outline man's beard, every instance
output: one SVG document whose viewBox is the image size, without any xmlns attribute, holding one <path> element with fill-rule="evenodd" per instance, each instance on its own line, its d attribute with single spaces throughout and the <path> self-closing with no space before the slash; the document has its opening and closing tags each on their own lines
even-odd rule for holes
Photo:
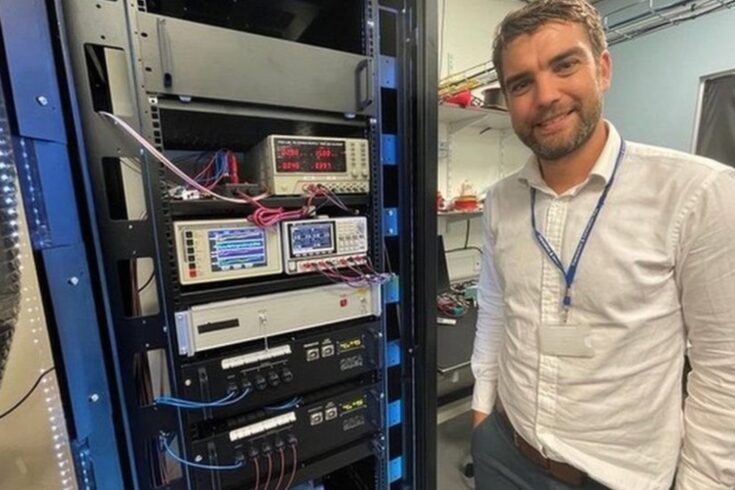
<svg viewBox="0 0 735 490">
<path fill-rule="evenodd" d="M 602 113 L 602 98 L 597 98 L 586 106 L 582 105 L 575 108 L 579 118 L 579 122 L 572 136 L 561 141 L 554 141 L 554 135 L 546 142 L 539 141 L 534 134 L 535 124 L 525 128 L 517 133 L 522 142 L 531 149 L 539 159 L 547 161 L 554 161 L 562 158 L 572 153 L 584 145 L 591 137 Z M 561 114 L 556 110 L 548 110 L 548 112 L 538 119 L 543 120 Z M 573 113 L 568 116 L 573 117 Z"/>
</svg>

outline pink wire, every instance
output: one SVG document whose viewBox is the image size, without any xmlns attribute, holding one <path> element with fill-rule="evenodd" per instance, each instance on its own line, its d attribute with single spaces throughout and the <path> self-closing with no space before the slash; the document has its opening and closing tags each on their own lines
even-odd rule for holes
<svg viewBox="0 0 735 490">
<path fill-rule="evenodd" d="M 267 480 L 263 488 L 263 490 L 267 490 L 267 488 L 270 483 L 272 472 L 272 458 L 270 454 L 267 455 L 268 463 L 268 473 Z"/>
<path fill-rule="evenodd" d="M 293 463 L 292 473 L 290 478 L 289 481 L 284 489 L 284 490 L 288 490 L 293 482 L 295 477 L 297 465 L 297 451 L 295 445 L 292 445 L 291 447 L 293 455 Z"/>
<path fill-rule="evenodd" d="M 281 469 L 279 478 L 274 490 L 278 490 L 281 485 L 282 482 L 285 475 L 285 454 L 282 447 L 281 449 L 280 447 L 279 451 L 281 459 L 280 465 Z"/>
<path fill-rule="evenodd" d="M 260 484 L 260 473 L 259 464 L 256 456 L 253 460 L 255 467 L 256 477 L 255 490 L 258 490 L 258 488 Z"/>
</svg>

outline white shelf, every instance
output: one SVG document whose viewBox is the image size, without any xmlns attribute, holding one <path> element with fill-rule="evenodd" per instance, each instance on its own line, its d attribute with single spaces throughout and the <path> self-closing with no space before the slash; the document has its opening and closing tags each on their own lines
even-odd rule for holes
<svg viewBox="0 0 735 490">
<path fill-rule="evenodd" d="M 449 130 L 453 133 L 469 126 L 497 129 L 502 130 L 511 128 L 511 124 L 510 117 L 507 111 L 496 109 L 489 109 L 471 106 L 464 108 L 455 104 L 443 103 L 439 104 L 438 119 L 440 123 L 445 123 L 449 125 Z"/>
<path fill-rule="evenodd" d="M 469 219 L 483 216 L 483 210 L 478 210 L 476 211 L 441 211 L 437 213 L 437 217 L 445 219 L 449 221 L 456 221 Z"/>
</svg>

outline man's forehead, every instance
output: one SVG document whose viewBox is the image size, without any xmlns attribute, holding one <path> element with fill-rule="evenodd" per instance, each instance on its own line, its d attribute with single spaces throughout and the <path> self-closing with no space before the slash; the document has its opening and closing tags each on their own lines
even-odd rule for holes
<svg viewBox="0 0 735 490">
<path fill-rule="evenodd" d="M 507 44 L 502 53 L 503 59 L 503 66 L 506 71 L 514 65 L 530 62 L 539 62 L 551 60 L 558 54 L 577 46 L 590 48 L 589 38 L 586 31 L 582 25 L 576 22 L 550 21 L 543 24 L 530 33 L 520 35 Z"/>
<path fill-rule="evenodd" d="M 513 51 L 520 49 L 527 49 L 532 46 L 547 48 L 553 49 L 563 43 L 566 45 L 580 42 L 589 43 L 589 38 L 585 29 L 580 23 L 563 21 L 549 21 L 539 26 L 531 32 L 522 34 L 516 37 L 506 45 L 503 51 L 503 55 L 506 55 Z M 563 46 L 558 47 L 563 50 Z"/>
</svg>

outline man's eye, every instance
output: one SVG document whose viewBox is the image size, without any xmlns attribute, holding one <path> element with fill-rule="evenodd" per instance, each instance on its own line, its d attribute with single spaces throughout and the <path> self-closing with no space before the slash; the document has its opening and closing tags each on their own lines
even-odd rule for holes
<svg viewBox="0 0 735 490">
<path fill-rule="evenodd" d="M 520 93 L 527 89 L 530 85 L 528 81 L 520 81 L 511 85 L 510 89 L 511 93 Z"/>
<path fill-rule="evenodd" d="M 556 65 L 556 71 L 559 73 L 568 73 L 572 71 L 577 66 L 578 62 L 577 60 L 565 60 Z"/>
</svg>

